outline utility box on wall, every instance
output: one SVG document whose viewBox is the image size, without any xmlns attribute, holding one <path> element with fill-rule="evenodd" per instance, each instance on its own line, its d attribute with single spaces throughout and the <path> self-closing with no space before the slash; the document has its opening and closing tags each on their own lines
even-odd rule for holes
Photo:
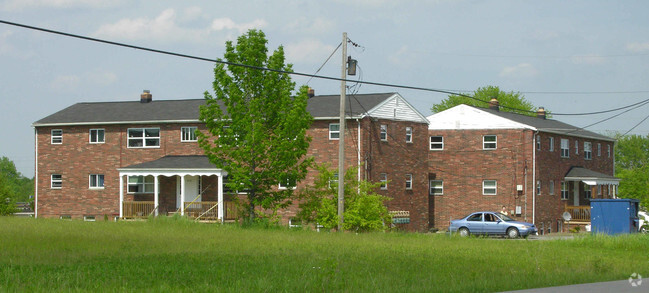
<svg viewBox="0 0 649 293">
<path fill-rule="evenodd" d="M 638 216 L 639 200 L 635 199 L 590 199 L 592 232 L 595 233 L 615 234 L 624 233 L 633 233 L 638 232 L 638 227 L 639 223 Z"/>
</svg>

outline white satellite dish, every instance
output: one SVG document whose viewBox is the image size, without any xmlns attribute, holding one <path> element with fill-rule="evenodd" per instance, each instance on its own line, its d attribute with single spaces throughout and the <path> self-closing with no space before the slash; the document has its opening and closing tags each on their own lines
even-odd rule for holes
<svg viewBox="0 0 649 293">
<path fill-rule="evenodd" d="M 566 211 L 566 212 L 563 213 L 562 216 L 565 221 L 570 221 L 572 218 L 571 213 L 570 213 Z"/>
</svg>

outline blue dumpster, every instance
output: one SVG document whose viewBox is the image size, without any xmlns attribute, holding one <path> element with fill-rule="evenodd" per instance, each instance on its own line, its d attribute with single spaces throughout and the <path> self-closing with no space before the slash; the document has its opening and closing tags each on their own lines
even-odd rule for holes
<svg viewBox="0 0 649 293">
<path fill-rule="evenodd" d="M 591 215 L 591 224 L 593 233 L 619 234 L 620 233 L 633 233 L 638 232 L 638 224 L 639 226 L 638 214 L 639 200 L 635 199 L 590 199 Z"/>
</svg>

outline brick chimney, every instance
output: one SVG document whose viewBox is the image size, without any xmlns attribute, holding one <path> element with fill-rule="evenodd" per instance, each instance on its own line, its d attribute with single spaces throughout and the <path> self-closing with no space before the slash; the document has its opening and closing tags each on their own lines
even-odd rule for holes
<svg viewBox="0 0 649 293">
<path fill-rule="evenodd" d="M 546 119 L 546 112 L 544 108 L 545 107 L 539 107 L 537 111 L 537 117 L 542 119 Z"/>
<path fill-rule="evenodd" d="M 313 98 L 315 96 L 315 92 L 313 88 L 309 88 L 308 91 L 308 98 Z"/>
<path fill-rule="evenodd" d="M 142 94 L 141 93 L 141 98 L 140 102 L 143 103 L 150 103 L 152 100 L 152 95 L 149 90 L 144 90 Z"/>
<path fill-rule="evenodd" d="M 490 109 L 494 110 L 499 111 L 499 102 L 494 96 L 489 102 L 489 109 Z"/>
</svg>

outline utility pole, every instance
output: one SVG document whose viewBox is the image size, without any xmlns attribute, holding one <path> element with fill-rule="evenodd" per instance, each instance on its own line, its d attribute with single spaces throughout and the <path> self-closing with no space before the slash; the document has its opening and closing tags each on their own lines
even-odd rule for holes
<svg viewBox="0 0 649 293">
<path fill-rule="evenodd" d="M 343 225 L 344 219 L 343 215 L 344 211 L 344 173 L 345 175 L 344 162 L 345 120 L 346 83 L 347 57 L 347 33 L 344 31 L 342 42 L 342 59 L 341 84 L 340 107 L 339 137 L 338 180 L 338 231 L 343 231 Z"/>
</svg>

